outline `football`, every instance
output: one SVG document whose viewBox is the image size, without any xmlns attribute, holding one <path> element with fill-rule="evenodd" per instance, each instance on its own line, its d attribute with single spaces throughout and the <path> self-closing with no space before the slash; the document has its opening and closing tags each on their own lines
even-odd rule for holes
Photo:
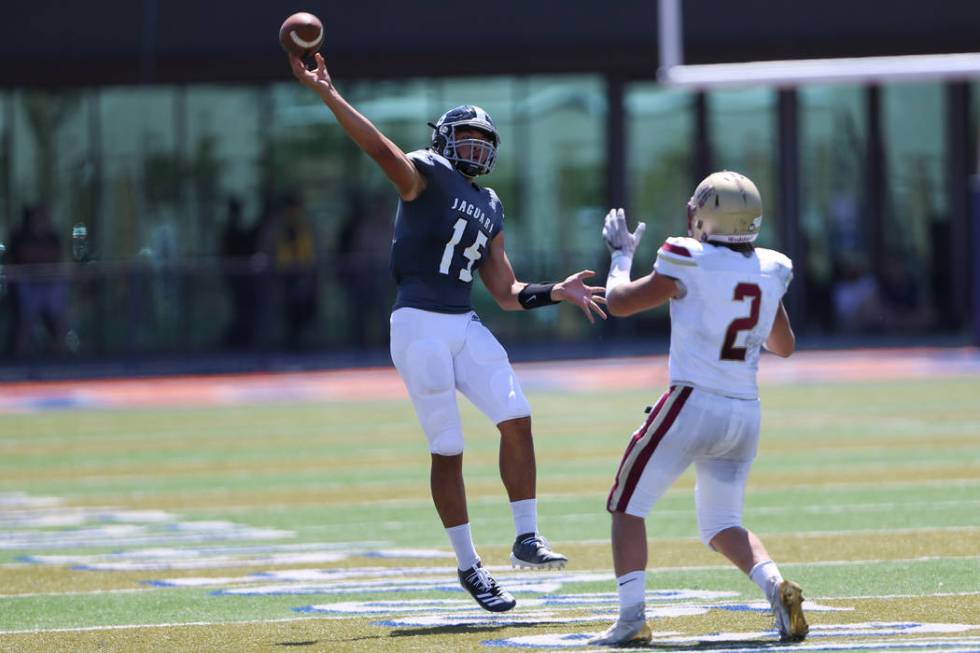
<svg viewBox="0 0 980 653">
<path fill-rule="evenodd" d="M 315 15 L 305 12 L 291 14 L 282 24 L 279 33 L 279 41 L 283 48 L 288 52 L 302 58 L 319 50 L 323 40 L 323 27 L 321 22 Z"/>
</svg>

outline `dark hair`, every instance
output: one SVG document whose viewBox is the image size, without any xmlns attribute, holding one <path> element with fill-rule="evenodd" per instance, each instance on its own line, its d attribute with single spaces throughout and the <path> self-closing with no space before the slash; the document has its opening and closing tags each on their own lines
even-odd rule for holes
<svg viewBox="0 0 980 653">
<path fill-rule="evenodd" d="M 752 242 L 733 243 L 713 242 L 713 244 L 726 247 L 747 257 L 751 256 L 754 252 L 755 247 Z"/>
</svg>

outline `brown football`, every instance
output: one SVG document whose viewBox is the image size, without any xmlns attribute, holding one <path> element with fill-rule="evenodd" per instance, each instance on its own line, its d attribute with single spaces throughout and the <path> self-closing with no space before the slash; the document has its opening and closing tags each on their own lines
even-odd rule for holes
<svg viewBox="0 0 980 653">
<path fill-rule="evenodd" d="M 323 27 L 321 22 L 315 15 L 305 12 L 291 14 L 283 23 L 279 32 L 279 41 L 285 50 L 300 57 L 304 57 L 318 51 L 323 41 Z"/>
</svg>

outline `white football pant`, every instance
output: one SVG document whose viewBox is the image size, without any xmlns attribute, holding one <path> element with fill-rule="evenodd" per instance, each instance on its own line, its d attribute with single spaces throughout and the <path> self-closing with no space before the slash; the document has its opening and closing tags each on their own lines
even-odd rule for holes
<svg viewBox="0 0 980 653">
<path fill-rule="evenodd" d="M 696 471 L 695 501 L 701 540 L 706 544 L 721 531 L 741 524 L 745 484 L 758 445 L 760 425 L 760 404 L 758 400 L 735 399 L 683 385 L 675 385 L 662 396 L 644 423 L 633 435 L 624 455 L 608 498 L 607 509 L 611 512 L 621 512 L 644 518 L 680 475 L 693 463 Z"/>
<path fill-rule="evenodd" d="M 463 438 L 460 415 L 456 399 L 457 389 L 495 424 L 530 415 L 530 408 L 511 366 L 506 351 L 473 311 L 462 314 L 444 314 L 405 307 L 392 312 L 390 323 L 390 345 L 391 357 L 407 389 L 432 453 L 449 456 L 463 453 Z"/>
</svg>

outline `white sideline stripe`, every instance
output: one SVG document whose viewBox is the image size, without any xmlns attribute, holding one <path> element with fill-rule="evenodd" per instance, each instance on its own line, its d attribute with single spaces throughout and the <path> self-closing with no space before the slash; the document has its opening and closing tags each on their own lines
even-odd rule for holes
<svg viewBox="0 0 980 653">
<path fill-rule="evenodd" d="M 980 506 L 980 499 L 967 499 L 963 500 L 898 502 L 867 503 L 814 505 L 801 507 L 796 505 L 778 506 L 766 506 L 750 507 L 745 511 L 753 515 L 768 514 L 766 515 L 791 513 L 830 514 L 846 513 L 851 511 L 872 512 L 880 510 L 891 510 L 901 508 L 925 508 L 930 509 L 966 506 Z M 692 512 L 691 508 L 679 509 L 664 509 L 656 508 L 654 514 L 672 516 L 689 516 Z M 566 513 L 557 517 L 562 520 L 579 519 L 583 517 L 594 516 L 595 513 Z M 500 503 L 498 498 L 494 503 Z"/>
<path fill-rule="evenodd" d="M 0 630 L 0 636 L 9 635 L 80 632 L 87 632 L 150 628 L 205 627 L 220 625 L 238 625 L 284 623 L 313 620 L 342 620 L 352 618 L 347 616 L 310 615 L 304 616 L 274 619 L 235 621 L 195 622 L 152 624 L 137 624 L 94 626 L 44 629 Z M 816 597 L 811 600 L 860 599 L 902 599 L 913 598 L 971 596 L 980 594 L 980 592 L 965 592 L 961 593 L 941 593 L 922 595 L 894 595 L 872 596 L 836 597 Z M 738 603 L 744 603 L 743 599 L 742 600 L 716 601 L 715 604 Z M 562 607 L 554 607 L 552 611 L 563 611 Z M 578 610 L 578 607 L 570 607 L 569 610 Z"/>
<path fill-rule="evenodd" d="M 980 591 L 970 591 L 966 592 L 938 593 L 916 595 L 906 594 L 878 595 L 863 595 L 827 597 L 814 597 L 814 600 L 833 600 L 838 599 L 845 600 L 869 600 L 884 599 L 888 600 L 933 597 L 947 597 L 970 596 L 980 595 Z"/>
<path fill-rule="evenodd" d="M 757 513 L 805 512 L 812 513 L 822 513 L 845 512 L 849 510 L 866 510 L 944 506 L 950 508 L 969 505 L 980 505 L 980 499 L 950 499 L 942 501 L 890 501 L 879 503 L 829 503 L 825 505 L 815 504 L 808 506 L 766 506 L 750 507 L 748 512 Z M 353 501 L 350 506 L 392 507 L 423 507 L 428 509 L 432 499 L 385 499 L 378 501 Z M 538 492 L 538 498 L 546 501 L 572 499 L 577 497 L 588 498 L 595 498 L 595 492 Z M 470 499 L 470 505 L 496 505 L 500 503 L 500 498 L 487 496 Z M 823 490 L 834 489 L 844 486 L 822 485 L 799 485 L 789 489 L 818 489 Z M 229 513 L 250 512 L 263 506 L 235 506 L 224 510 Z M 656 508 L 656 514 L 691 514 L 691 509 L 668 509 Z M 671 489 L 668 495 L 676 497 L 681 496 L 694 496 L 694 489 Z M 766 491 L 778 491 L 780 487 L 765 487 Z M 942 485 L 961 484 L 957 482 L 942 481 Z M 980 483 L 971 481 L 962 485 L 975 485 Z M 912 483 L 911 485 L 927 485 L 927 483 Z M 592 516 L 596 513 L 587 513 Z"/>
<path fill-rule="evenodd" d="M 888 534 L 918 534 L 934 532 L 941 533 L 951 533 L 960 532 L 971 533 L 980 531 L 980 527 L 970 526 L 955 526 L 953 527 L 932 527 L 888 529 L 890 528 L 823 531 L 805 531 L 789 533 L 767 532 L 757 531 L 761 534 L 771 537 L 794 537 L 798 539 L 805 539 L 812 536 L 820 537 L 825 536 L 836 536 L 875 533 Z M 572 540 L 568 543 L 591 545 L 609 545 L 609 539 Z M 696 537 L 692 537 L 666 538 L 664 539 L 672 539 L 689 540 L 693 542 L 701 541 Z"/>
<path fill-rule="evenodd" d="M 781 490 L 845 490 L 864 487 L 887 488 L 902 488 L 923 486 L 930 487 L 971 487 L 980 485 L 979 479 L 940 479 L 916 481 L 871 482 L 777 485 L 756 488 L 760 492 L 777 492 Z M 351 506 L 390 507 L 412 507 L 421 506 L 431 510 L 431 497 L 420 497 L 416 499 L 397 498 L 373 500 L 352 501 L 345 505 Z M 249 512 L 259 509 L 294 508 L 291 504 L 238 504 L 233 506 L 222 507 L 222 511 L 230 513 Z M 593 498 L 597 495 L 593 490 L 588 492 L 538 492 L 539 500 L 558 500 L 578 497 Z M 495 496 L 476 496 L 469 499 L 470 505 L 498 505 L 501 499 Z M 672 488 L 665 496 L 693 496 L 693 488 Z M 181 515 L 193 515 L 197 509 L 192 507 L 181 511 Z M 884 505 L 905 506 L 909 503 L 893 502 Z M 202 508 L 198 511 L 212 513 L 212 509 Z M 849 504 L 833 504 L 845 507 Z"/>
<path fill-rule="evenodd" d="M 138 593 L 156 589 L 168 589 L 162 588 L 146 587 L 148 588 L 124 588 L 97 590 L 61 592 L 45 592 L 14 594 L 0 594 L 0 600 L 11 599 L 65 596 L 79 596 L 109 594 L 117 594 Z"/>
<path fill-rule="evenodd" d="M 964 560 L 980 560 L 980 554 L 971 556 L 927 556 L 911 558 L 824 561 L 804 562 L 780 561 L 780 567 L 832 567 L 867 564 L 910 563 L 938 561 L 943 560 L 959 561 Z M 64 592 L 49 592 L 10 594 L 0 594 L 0 600 L 28 598 L 109 594 L 118 594 L 159 591 L 170 591 L 184 589 L 195 589 L 191 587 L 180 587 L 148 586 L 144 588 L 128 588 Z M 695 571 L 731 571 L 736 569 L 730 565 L 696 565 L 669 567 L 649 567 L 646 573 L 655 574 Z M 899 597 L 907 595 L 865 596 L 845 596 L 827 597 L 828 598 L 886 598 Z M 906 596 L 948 596 L 980 594 L 980 591 L 945 594 L 911 595 Z M 511 571 L 507 566 L 491 566 L 487 568 L 495 573 Z M 608 574 L 609 570 L 582 570 L 578 574 Z M 245 581 L 254 584 L 267 583 L 269 579 L 255 578 Z M 499 576 L 509 581 L 513 580 L 512 575 Z M 222 587 L 226 584 L 216 582 L 213 587 Z M 365 574 L 366 579 L 374 578 L 369 574 Z M 451 572 L 451 568 L 447 568 L 447 573 Z M 290 581 L 281 581 L 287 585 Z M 217 577 L 216 581 L 223 580 Z"/>
<path fill-rule="evenodd" d="M 8 630 L 0 630 L 0 636 L 7 635 L 53 633 L 82 632 L 152 628 L 170 628 L 190 626 L 195 627 L 206 627 L 218 625 L 238 625 L 280 623 L 284 623 L 319 619 L 336 620 L 334 617 L 324 616 L 304 616 L 273 619 L 237 621 L 194 622 L 153 624 L 134 624 L 74 627 L 68 628 Z"/>
<path fill-rule="evenodd" d="M 980 560 L 980 555 L 970 555 L 968 556 L 926 556 L 911 558 L 881 559 L 839 560 L 823 561 L 801 561 L 793 562 L 779 561 L 779 567 L 833 567 L 853 565 L 864 565 L 898 563 L 906 563 L 929 562 L 943 560 L 957 561 L 962 560 Z M 677 571 L 701 571 L 724 570 L 737 570 L 731 565 L 706 565 L 648 568 L 646 573 L 669 573 Z"/>
<path fill-rule="evenodd" d="M 851 489 L 856 487 L 901 488 L 922 486 L 933 487 L 971 487 L 980 485 L 980 479 L 962 479 L 938 479 L 914 481 L 859 482 L 839 483 L 776 485 L 757 488 L 758 492 L 777 492 L 781 490 L 820 490 Z M 423 506 L 431 510 L 431 497 L 397 498 L 356 501 L 350 501 L 345 505 L 378 507 Z M 276 509 L 295 508 L 294 504 L 240 504 L 222 506 L 222 511 L 230 513 L 249 512 L 259 509 Z M 538 492 L 539 499 L 565 499 L 579 497 L 595 498 L 595 491 L 586 492 Z M 473 504 L 498 505 L 500 498 L 493 496 L 476 496 L 468 500 Z M 181 516 L 193 515 L 197 512 L 213 513 L 213 508 L 199 508 L 189 507 L 180 511 Z M 667 495 L 682 496 L 693 496 L 693 488 L 672 488 Z M 910 504 L 901 502 L 890 502 L 877 505 L 905 506 Z M 959 500 L 951 500 L 947 503 L 952 503 Z M 850 504 L 833 504 L 846 506 Z M 962 501 L 974 501 L 969 499 Z"/>
</svg>

